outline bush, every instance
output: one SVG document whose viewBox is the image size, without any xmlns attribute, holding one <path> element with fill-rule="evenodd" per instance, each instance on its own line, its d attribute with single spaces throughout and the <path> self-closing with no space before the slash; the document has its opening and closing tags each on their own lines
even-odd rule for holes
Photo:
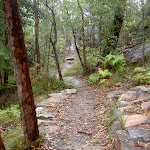
<svg viewBox="0 0 150 150">
<path fill-rule="evenodd" d="M 125 65 L 124 55 L 122 54 L 118 55 L 114 55 L 110 54 L 108 55 L 103 59 L 105 59 L 104 62 L 104 68 L 112 69 L 114 71 L 121 71 L 121 73 L 124 69 Z"/>
<path fill-rule="evenodd" d="M 42 76 L 38 77 L 36 81 L 32 82 L 32 85 L 33 93 L 35 97 L 40 95 L 49 93 L 50 91 L 54 91 L 55 89 L 55 93 L 57 91 L 60 91 L 66 88 L 72 88 L 73 86 L 71 84 L 67 83 L 63 82 L 65 81 L 61 81 L 55 76 L 57 75 L 50 76 L 47 74 L 43 74 Z"/>
<path fill-rule="evenodd" d="M 133 72 L 132 76 L 132 80 L 137 84 L 150 84 L 150 71 L 147 69 L 143 67 L 136 67 Z"/>
</svg>

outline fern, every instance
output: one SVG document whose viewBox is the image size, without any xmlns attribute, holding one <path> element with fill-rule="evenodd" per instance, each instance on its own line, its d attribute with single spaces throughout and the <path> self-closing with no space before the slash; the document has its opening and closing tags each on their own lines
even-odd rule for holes
<svg viewBox="0 0 150 150">
<path fill-rule="evenodd" d="M 90 75 L 89 80 L 90 81 L 94 83 L 97 83 L 95 82 L 99 81 L 100 77 L 98 74 L 94 73 Z"/>
<path fill-rule="evenodd" d="M 116 71 L 123 71 L 125 66 L 125 62 L 123 54 L 117 55 L 112 55 L 111 53 L 105 57 L 104 66 L 106 68 L 113 68 L 115 72 Z"/>
<path fill-rule="evenodd" d="M 102 84 L 106 84 L 108 80 L 109 79 L 101 79 L 99 83 Z"/>
<path fill-rule="evenodd" d="M 98 75 L 102 78 L 104 79 L 112 76 L 112 73 L 106 69 L 103 71 L 103 70 L 99 68 L 98 71 Z"/>
<path fill-rule="evenodd" d="M 139 73 L 146 72 L 146 69 L 142 67 L 137 67 L 134 69 L 134 73 Z"/>
</svg>

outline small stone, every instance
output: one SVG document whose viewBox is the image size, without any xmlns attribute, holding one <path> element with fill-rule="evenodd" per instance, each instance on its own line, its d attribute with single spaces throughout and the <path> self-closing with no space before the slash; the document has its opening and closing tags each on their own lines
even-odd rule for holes
<svg viewBox="0 0 150 150">
<path fill-rule="evenodd" d="M 36 110 L 36 114 L 37 118 L 44 119 L 52 118 L 55 116 L 49 112 L 48 111 L 46 108 L 41 107 L 37 107 Z"/>
<path fill-rule="evenodd" d="M 60 92 L 63 94 L 69 95 L 73 94 L 76 94 L 77 90 L 75 89 L 66 89 Z"/>
<path fill-rule="evenodd" d="M 141 105 L 142 110 L 147 110 L 150 106 L 150 102 L 143 102 Z"/>
</svg>

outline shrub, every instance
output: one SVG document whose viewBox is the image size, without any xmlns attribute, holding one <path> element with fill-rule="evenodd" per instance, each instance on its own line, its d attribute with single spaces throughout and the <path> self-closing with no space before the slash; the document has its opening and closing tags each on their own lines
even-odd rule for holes
<svg viewBox="0 0 150 150">
<path fill-rule="evenodd" d="M 105 59 L 104 62 L 104 67 L 106 68 L 113 69 L 115 71 L 121 71 L 122 72 L 123 71 L 125 66 L 125 62 L 123 54 L 117 55 L 112 55 L 111 53 L 104 58 Z"/>
<path fill-rule="evenodd" d="M 150 84 L 150 71 L 143 67 L 136 67 L 133 72 L 132 76 L 132 80 L 138 84 Z"/>
</svg>

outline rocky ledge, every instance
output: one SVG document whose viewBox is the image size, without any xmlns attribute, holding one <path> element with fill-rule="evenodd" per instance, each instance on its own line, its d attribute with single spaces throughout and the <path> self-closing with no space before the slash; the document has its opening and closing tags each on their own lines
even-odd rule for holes
<svg viewBox="0 0 150 150">
<path fill-rule="evenodd" d="M 109 101 L 112 101 L 113 99 L 117 99 L 116 118 L 114 122 L 112 124 L 109 130 L 109 132 L 111 132 L 115 134 L 115 145 L 117 150 L 150 150 L 150 87 L 138 86 L 126 91 L 124 90 L 126 89 L 119 89 L 115 91 L 109 93 L 108 96 Z"/>
</svg>

